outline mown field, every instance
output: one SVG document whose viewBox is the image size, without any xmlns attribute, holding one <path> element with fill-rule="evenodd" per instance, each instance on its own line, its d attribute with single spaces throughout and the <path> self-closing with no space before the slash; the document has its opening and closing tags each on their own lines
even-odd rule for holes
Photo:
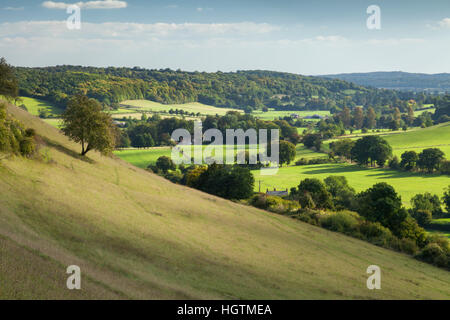
<svg viewBox="0 0 450 320">
<path fill-rule="evenodd" d="M 79 158 L 80 146 L 70 142 L 53 127 L 17 108 L 11 106 L 8 110 L 28 126 L 34 128 L 46 143 L 39 151 L 44 155 L 41 160 L 1 157 L 0 164 L 0 288 L 0 299 L 130 299 L 402 299 L 450 299 L 450 273 L 404 255 L 288 218 L 222 199 L 172 183 L 120 160 L 104 157 L 95 152 L 88 153 L 88 160 Z M 66 290 L 66 267 L 73 264 L 80 266 L 82 273 L 82 290 Z M 367 267 L 373 264 L 380 266 L 383 274 L 381 291 L 366 289 Z"/>
<path fill-rule="evenodd" d="M 121 102 L 122 107 L 119 109 L 119 113 L 130 113 L 131 110 L 138 112 L 142 111 L 155 112 L 159 112 L 164 111 L 169 112 L 170 109 L 176 109 L 183 110 L 190 113 L 192 112 L 197 113 L 199 112 L 202 115 L 216 115 L 214 114 L 225 115 L 229 111 L 238 111 L 242 112 L 241 110 L 225 108 L 220 108 L 195 102 L 183 104 L 162 104 L 157 102 L 146 100 L 128 100 Z"/>
</svg>

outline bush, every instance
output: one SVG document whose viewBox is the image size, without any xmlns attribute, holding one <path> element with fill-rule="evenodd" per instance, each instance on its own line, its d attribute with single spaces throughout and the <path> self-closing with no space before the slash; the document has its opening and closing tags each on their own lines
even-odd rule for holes
<svg viewBox="0 0 450 320">
<path fill-rule="evenodd" d="M 400 239 L 399 242 L 398 250 L 406 253 L 412 255 L 416 254 L 419 250 L 419 249 L 416 243 L 413 239 L 409 239 L 403 238 L 405 239 Z"/>
<path fill-rule="evenodd" d="M 440 165 L 440 167 L 439 169 L 441 174 L 445 174 L 450 175 L 450 161 L 448 160 L 443 160 Z"/>
<path fill-rule="evenodd" d="M 448 267 L 449 259 L 448 255 L 446 253 L 443 249 L 438 243 L 432 242 L 425 246 L 416 257 L 421 260 L 435 265 L 441 267 Z"/>
<path fill-rule="evenodd" d="M 165 156 L 162 156 L 158 158 L 156 163 L 156 167 L 164 173 L 166 173 L 170 170 L 175 170 L 176 168 L 176 167 L 173 161 L 169 157 Z"/>
<path fill-rule="evenodd" d="M 358 232 L 358 228 L 359 222 L 357 216 L 353 213 L 345 211 L 341 211 L 331 215 L 325 216 L 320 219 L 321 225 L 325 228 L 334 231 L 344 233 L 350 235 L 354 235 Z"/>
<path fill-rule="evenodd" d="M 33 154 L 35 150 L 35 146 L 34 139 L 31 137 L 27 137 L 20 141 L 20 153 L 24 156 L 29 156 Z"/>
<path fill-rule="evenodd" d="M 420 209 L 416 211 L 413 211 L 412 216 L 417 222 L 420 226 L 424 227 L 428 225 L 432 222 L 432 215 L 431 211 L 427 210 Z"/>
<path fill-rule="evenodd" d="M 389 168 L 395 170 L 399 170 L 400 168 L 400 164 L 399 160 L 397 156 L 394 156 L 389 162 L 388 164 Z"/>
<path fill-rule="evenodd" d="M 298 202 L 286 200 L 276 196 L 271 196 L 261 193 L 259 193 L 251 198 L 250 203 L 251 205 L 256 207 L 262 209 L 277 213 L 284 214 L 289 213 L 294 210 L 299 208 Z"/>
<path fill-rule="evenodd" d="M 390 247 L 395 237 L 394 237 L 389 229 L 384 227 L 378 222 L 372 223 L 374 222 L 365 221 L 360 224 L 360 232 L 366 240 L 370 242 L 379 246 L 386 247 Z"/>
</svg>

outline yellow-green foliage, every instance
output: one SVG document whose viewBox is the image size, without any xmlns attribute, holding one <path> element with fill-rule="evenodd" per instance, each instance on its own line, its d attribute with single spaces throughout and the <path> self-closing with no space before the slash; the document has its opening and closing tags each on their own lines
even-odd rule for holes
<svg viewBox="0 0 450 320">
<path fill-rule="evenodd" d="M 26 155 L 26 156 L 31 155 L 34 151 L 34 142 L 33 137 L 27 137 L 22 124 L 18 121 L 13 118 L 8 116 L 6 112 L 6 104 L 0 102 L 0 152 L 19 154 Z"/>
<path fill-rule="evenodd" d="M 450 273 L 407 256 L 340 234 L 306 224 L 291 218 L 232 202 L 173 183 L 118 159 L 105 157 L 96 152 L 88 153 L 88 160 L 77 156 L 79 145 L 69 141 L 56 129 L 18 108 L 11 106 L 8 110 L 28 127 L 32 127 L 47 144 L 46 149 L 52 161 L 38 161 L 20 157 L 0 159 L 0 298 L 125 298 L 148 299 L 186 298 L 263 299 L 423 299 L 450 299 Z M 66 290 L 66 267 L 74 264 L 80 266 L 82 274 L 82 290 Z M 368 265 L 379 265 L 382 271 L 382 290 L 368 290 L 366 286 Z"/>
</svg>

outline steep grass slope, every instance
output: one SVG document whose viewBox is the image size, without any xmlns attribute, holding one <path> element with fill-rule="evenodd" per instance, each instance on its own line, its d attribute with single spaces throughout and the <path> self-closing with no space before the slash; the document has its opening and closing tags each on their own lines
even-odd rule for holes
<svg viewBox="0 0 450 320">
<path fill-rule="evenodd" d="M 41 148 L 42 160 L 0 157 L 0 298 L 205 298 L 263 299 L 282 298 L 290 299 L 413 298 L 450 298 L 450 273 L 397 253 L 277 215 L 244 206 L 174 184 L 117 159 L 106 158 L 94 153 L 89 154 L 89 161 L 82 160 L 77 156 L 78 146 L 68 141 L 54 128 L 18 108 L 10 107 L 9 112 L 37 131 L 48 142 Z M 82 273 L 82 291 L 65 290 L 66 267 L 73 264 L 80 266 Z M 382 269 L 382 289 L 371 291 L 366 288 L 366 268 L 374 263 Z"/>
</svg>

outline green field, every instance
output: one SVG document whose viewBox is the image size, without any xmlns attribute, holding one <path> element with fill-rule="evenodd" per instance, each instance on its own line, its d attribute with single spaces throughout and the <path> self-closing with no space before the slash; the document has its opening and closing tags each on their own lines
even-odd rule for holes
<svg viewBox="0 0 450 320">
<path fill-rule="evenodd" d="M 11 106 L 8 110 L 28 127 L 32 127 L 46 142 L 39 151 L 46 156 L 41 161 L 17 157 L 0 159 L 0 265 L 0 299 L 363 299 L 450 299 L 450 273 L 401 254 L 352 238 L 309 225 L 293 219 L 229 201 L 182 186 L 178 185 L 119 160 L 102 156 L 95 152 L 89 152 L 88 160 L 79 158 L 80 146 L 69 141 L 54 128 L 20 109 Z M 82 273 L 82 290 L 66 290 L 66 267 L 74 264 L 80 266 Z M 382 290 L 368 290 L 366 286 L 368 265 L 379 265 L 383 275 Z"/>
<path fill-rule="evenodd" d="M 284 117 L 292 115 L 290 114 L 295 114 L 299 115 L 299 117 L 311 116 L 316 114 L 322 116 L 326 116 L 330 115 L 330 111 L 278 111 L 269 109 L 269 111 L 268 112 L 258 111 L 254 111 L 253 110 L 252 115 L 260 119 L 265 120 L 272 120 L 280 118 L 278 117 Z M 318 119 L 305 119 L 308 121 L 318 121 Z"/>
<path fill-rule="evenodd" d="M 280 168 L 277 174 L 272 176 L 261 176 L 259 170 L 252 171 L 256 181 L 261 180 L 263 191 L 267 188 L 271 189 L 275 188 L 280 189 L 295 187 L 299 185 L 300 181 L 306 178 L 316 178 L 323 179 L 331 175 L 338 175 L 346 177 L 350 185 L 358 191 L 364 190 L 379 182 L 386 182 L 394 187 L 397 192 L 401 195 L 403 203 L 406 207 L 410 207 L 410 200 L 415 194 L 429 192 L 442 196 L 444 189 L 450 184 L 450 178 L 446 175 L 433 175 L 418 173 L 403 172 L 386 169 L 380 169 L 364 168 L 356 165 L 344 164 L 324 164 L 322 165 L 292 166 Z"/>
<path fill-rule="evenodd" d="M 163 112 L 161 111 L 169 112 L 170 109 L 178 109 L 183 110 L 190 113 L 192 112 L 196 113 L 200 112 L 201 115 L 225 115 L 229 111 L 237 111 L 242 112 L 241 110 L 225 108 L 220 108 L 195 102 L 182 104 L 171 104 L 167 105 L 152 101 L 146 100 L 128 100 L 121 102 L 121 113 L 133 113 L 129 111 L 140 112 L 144 111 L 151 112 Z"/>
<path fill-rule="evenodd" d="M 435 219 L 433 220 L 431 225 L 428 226 L 427 231 L 436 234 L 442 235 L 447 237 L 450 238 L 450 218 L 443 218 L 441 219 Z M 444 227 L 445 227 L 445 231 L 444 229 L 441 228 Z M 442 227 L 440 228 L 437 227 Z"/>
<path fill-rule="evenodd" d="M 418 128 L 402 133 L 383 136 L 393 148 L 394 154 L 400 156 L 404 151 L 411 150 L 418 152 L 426 148 L 433 148 L 435 147 L 441 149 L 445 154 L 447 158 L 450 158 L 450 122 L 448 122 L 426 128 Z"/>
<path fill-rule="evenodd" d="M 48 110 L 51 114 L 56 116 L 61 114 L 64 111 L 58 107 L 47 101 L 42 100 L 34 98 L 25 97 L 21 97 L 19 98 L 23 101 L 17 104 L 21 105 L 19 104 L 24 104 L 30 114 L 37 116 L 39 115 L 39 109 L 44 109 Z"/>
<path fill-rule="evenodd" d="M 159 157 L 164 156 L 171 157 L 172 150 L 171 147 L 153 147 L 155 148 L 141 149 L 129 149 L 117 150 L 113 153 L 120 158 L 138 167 L 143 169 L 147 168 L 151 164 L 155 164 Z M 224 163 L 226 155 L 230 153 L 226 151 L 226 147 L 224 145 L 223 148 Z M 202 146 L 203 150 L 207 147 L 206 146 Z M 250 149 L 246 145 L 246 150 Z M 237 147 L 234 154 L 236 154 Z M 192 156 L 194 155 L 192 151 Z"/>
</svg>

